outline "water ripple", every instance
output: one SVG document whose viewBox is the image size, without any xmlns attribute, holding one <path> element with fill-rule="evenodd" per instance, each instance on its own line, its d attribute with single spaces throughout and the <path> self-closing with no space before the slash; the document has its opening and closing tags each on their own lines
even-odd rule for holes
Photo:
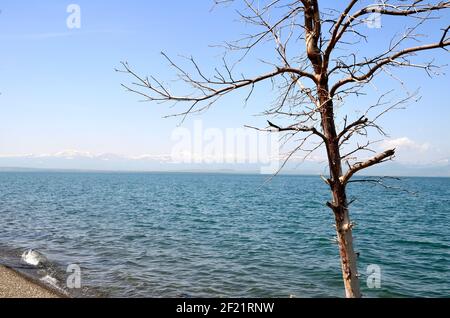
<svg viewBox="0 0 450 318">
<path fill-rule="evenodd" d="M 290 297 L 343 297 L 337 246 L 334 242 L 333 216 L 323 203 L 329 199 L 329 192 L 318 177 L 280 176 L 264 186 L 265 177 L 256 175 L 184 174 L 30 173 L 0 173 L 0 211 L 3 226 L 0 234 L 0 262 L 5 262 L 7 254 L 1 252 L 8 246 L 18 251 L 35 247 L 62 268 L 72 263 L 81 264 L 85 295 L 144 297 Z M 359 199 L 352 206 L 351 214 L 357 225 L 354 232 L 356 248 L 360 254 L 359 266 L 364 294 L 371 297 L 446 297 L 450 288 L 450 236 L 448 230 L 450 223 L 450 179 L 406 178 L 401 185 L 419 193 L 415 196 L 379 188 L 351 187 L 350 195 Z M 364 283 L 367 278 L 366 267 L 371 264 L 378 264 L 383 272 L 381 289 L 368 289 Z"/>
</svg>

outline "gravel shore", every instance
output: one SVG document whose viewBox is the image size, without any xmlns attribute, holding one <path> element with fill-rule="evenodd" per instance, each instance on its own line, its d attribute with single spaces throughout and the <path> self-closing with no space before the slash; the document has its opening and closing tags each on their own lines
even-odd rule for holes
<svg viewBox="0 0 450 318">
<path fill-rule="evenodd" d="M 12 270 L 6 267 L 0 266 L 0 298 L 61 298 L 58 294 L 35 283 Z"/>
</svg>

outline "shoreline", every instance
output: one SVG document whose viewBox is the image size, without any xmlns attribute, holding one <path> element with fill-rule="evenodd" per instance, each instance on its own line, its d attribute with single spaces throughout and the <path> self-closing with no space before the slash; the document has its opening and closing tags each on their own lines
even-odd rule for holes
<svg viewBox="0 0 450 318">
<path fill-rule="evenodd" d="M 60 293 L 52 289 L 44 284 L 24 275 L 17 271 L 3 265 L 0 265 L 0 298 L 67 298 L 67 296 Z"/>
</svg>

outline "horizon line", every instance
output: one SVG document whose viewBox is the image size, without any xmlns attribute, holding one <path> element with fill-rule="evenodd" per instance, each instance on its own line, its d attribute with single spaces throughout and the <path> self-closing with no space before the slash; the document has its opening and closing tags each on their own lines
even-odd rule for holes
<svg viewBox="0 0 450 318">
<path fill-rule="evenodd" d="M 218 174 L 241 175 L 250 175 L 273 176 L 292 176 L 315 177 L 319 177 L 323 174 L 313 172 L 307 173 L 296 172 L 292 170 L 278 173 L 279 174 L 263 174 L 255 170 L 244 170 L 222 169 L 195 169 L 191 170 L 187 169 L 175 170 L 143 170 L 99 169 L 78 169 L 44 168 L 18 167 L 0 167 L 0 173 L 11 172 L 17 173 L 36 172 L 63 173 L 96 173 L 139 174 L 139 173 L 146 174 L 174 174 L 178 173 L 201 174 Z M 422 175 L 399 175 L 393 174 L 389 175 L 383 174 L 363 174 L 355 177 L 358 178 L 377 177 L 396 178 L 450 178 L 450 176 Z"/>
</svg>

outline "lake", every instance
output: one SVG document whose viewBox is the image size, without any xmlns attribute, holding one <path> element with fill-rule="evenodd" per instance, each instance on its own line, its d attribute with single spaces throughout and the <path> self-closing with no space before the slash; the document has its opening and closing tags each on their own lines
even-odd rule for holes
<svg viewBox="0 0 450 318">
<path fill-rule="evenodd" d="M 334 239 L 334 217 L 324 203 L 331 197 L 327 187 L 318 176 L 281 175 L 268 182 L 264 175 L 179 173 L 121 173 L 1 172 L 0 177 L 0 262 L 40 277 L 52 274 L 65 289 L 65 268 L 72 263 L 81 266 L 82 289 L 69 291 L 75 296 L 139 297 L 344 297 L 337 244 Z M 356 251 L 360 253 L 358 266 L 361 277 L 362 292 L 367 297 L 449 297 L 450 286 L 450 178 L 406 178 L 387 182 L 398 189 L 389 189 L 367 183 L 351 184 L 348 197 L 357 199 L 351 206 L 350 214 L 356 225 L 354 232 Z M 34 271 L 20 261 L 21 253 L 30 248 L 36 249 L 47 257 L 50 265 Z M 381 271 L 381 288 L 369 288 L 366 282 L 371 273 L 366 271 L 369 265 L 376 265 Z"/>
</svg>

